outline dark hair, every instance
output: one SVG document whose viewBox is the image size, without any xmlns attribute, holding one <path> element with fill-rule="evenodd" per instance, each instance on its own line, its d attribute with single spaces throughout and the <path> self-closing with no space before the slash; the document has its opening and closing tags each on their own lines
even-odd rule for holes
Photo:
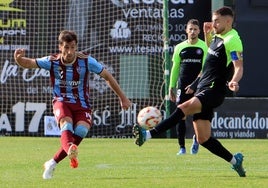
<svg viewBox="0 0 268 188">
<path fill-rule="evenodd" d="M 187 26 L 189 24 L 197 25 L 199 28 L 199 21 L 196 19 L 191 19 L 187 22 Z"/>
<path fill-rule="evenodd" d="M 63 44 L 61 43 L 66 42 L 68 43 L 74 41 L 77 43 L 78 43 L 77 34 L 73 31 L 64 30 L 62 31 L 61 31 L 58 38 L 59 44 Z"/>
<path fill-rule="evenodd" d="M 225 6 L 223 7 L 218 9 L 213 12 L 213 14 L 218 14 L 222 16 L 229 16 L 234 17 L 234 13 L 232 9 L 229 7 Z"/>
</svg>

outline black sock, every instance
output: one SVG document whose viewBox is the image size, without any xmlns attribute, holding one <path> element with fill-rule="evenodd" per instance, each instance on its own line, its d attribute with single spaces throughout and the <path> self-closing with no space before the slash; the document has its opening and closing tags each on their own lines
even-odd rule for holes
<svg viewBox="0 0 268 188">
<path fill-rule="evenodd" d="M 230 162 L 231 161 L 233 156 L 220 142 L 216 139 L 212 137 L 210 137 L 207 141 L 202 144 L 200 144 L 214 154 L 222 158 L 228 162 Z"/>
<path fill-rule="evenodd" d="M 181 148 L 185 148 L 185 139 L 186 127 L 185 120 L 181 119 L 180 121 L 179 119 L 179 122 L 176 126 L 177 130 L 178 142 Z"/>
<path fill-rule="evenodd" d="M 163 132 L 175 126 L 176 126 L 176 125 L 179 121 L 180 120 L 185 116 L 183 112 L 180 108 L 176 108 L 176 110 L 167 118 L 159 123 L 154 129 L 150 130 L 151 136 L 153 137 L 158 134 Z"/>
</svg>

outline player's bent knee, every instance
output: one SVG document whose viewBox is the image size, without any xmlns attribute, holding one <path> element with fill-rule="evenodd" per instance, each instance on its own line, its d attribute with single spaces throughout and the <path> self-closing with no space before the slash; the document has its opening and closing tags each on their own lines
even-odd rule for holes
<svg viewBox="0 0 268 188">
<path fill-rule="evenodd" d="M 85 138 L 86 137 L 88 132 L 88 128 L 83 125 L 77 125 L 77 126 L 74 131 L 74 134 L 82 138 Z"/>
<path fill-rule="evenodd" d="M 207 142 L 210 138 L 211 137 L 199 137 L 197 141 L 200 145 L 202 145 Z"/>
<path fill-rule="evenodd" d="M 73 127 L 72 123 L 67 123 L 69 122 L 65 123 L 65 124 L 61 126 L 61 132 L 68 130 L 69 131 L 73 132 Z"/>
</svg>

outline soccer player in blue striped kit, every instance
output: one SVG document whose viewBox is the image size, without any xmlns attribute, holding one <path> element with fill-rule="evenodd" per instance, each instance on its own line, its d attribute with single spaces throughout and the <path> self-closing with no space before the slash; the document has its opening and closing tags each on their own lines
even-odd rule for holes
<svg viewBox="0 0 268 188">
<path fill-rule="evenodd" d="M 61 53 L 36 59 L 25 57 L 25 49 L 17 49 L 14 53 L 14 58 L 17 64 L 25 68 L 42 68 L 50 71 L 50 76 L 53 89 L 53 112 L 61 131 L 61 146 L 52 159 L 44 163 L 43 179 L 51 179 L 55 168 L 58 163 L 66 157 L 68 156 L 70 160 L 70 165 L 73 169 L 78 167 L 78 146 L 86 136 L 92 124 L 91 109 L 91 105 L 89 102 L 89 81 L 88 77 L 90 72 L 97 74 L 104 78 L 109 86 L 119 98 L 122 109 L 128 109 L 131 105 L 130 100 L 125 96 L 118 83 L 115 79 L 97 60 L 90 56 L 77 52 L 78 39 L 76 33 L 72 31 L 65 30 L 60 33 L 58 38 L 59 44 L 59 52 Z"/>
<path fill-rule="evenodd" d="M 233 154 L 229 151 L 216 139 L 211 136 L 211 122 L 213 115 L 213 109 L 219 106 L 223 103 L 227 89 L 226 84 L 230 90 L 236 93 L 239 89 L 239 82 L 243 75 L 243 58 L 242 54 L 243 50 L 243 46 L 241 40 L 237 31 L 232 27 L 234 19 L 234 14 L 231 8 L 227 7 L 222 7 L 212 13 L 212 22 L 205 22 L 203 28 L 206 42 L 209 47 L 208 52 L 202 72 L 202 74 L 193 84 L 193 85 L 197 84 L 197 89 L 194 97 L 183 103 L 178 105 L 175 111 L 166 119 L 160 122 L 154 129 L 147 131 L 142 128 L 138 125 L 134 125 L 133 132 L 136 138 L 135 143 L 140 146 L 149 139 L 160 133 L 164 132 L 174 126 L 183 118 L 188 115 L 193 115 L 193 123 L 198 143 L 207 149 L 212 153 L 230 163 L 233 169 L 237 172 L 240 177 L 245 177 L 246 173 L 242 165 L 244 156 L 240 153 Z M 230 74 L 232 75 L 231 80 L 228 80 Z M 230 71 L 233 65 L 234 71 Z"/>
</svg>

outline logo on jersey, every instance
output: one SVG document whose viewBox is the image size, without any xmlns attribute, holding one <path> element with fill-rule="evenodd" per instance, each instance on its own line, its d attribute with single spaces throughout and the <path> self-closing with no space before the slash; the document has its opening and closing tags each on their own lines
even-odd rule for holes
<svg viewBox="0 0 268 188">
<path fill-rule="evenodd" d="M 214 56 L 219 57 L 219 52 L 217 52 L 213 50 L 210 48 L 208 49 L 208 53 Z"/>
<path fill-rule="evenodd" d="M 220 47 L 223 43 L 223 41 L 220 41 L 217 45 L 217 47 Z"/>
<path fill-rule="evenodd" d="M 202 55 L 202 50 L 201 49 L 197 49 L 196 52 L 196 54 L 200 55 L 201 53 Z"/>
<path fill-rule="evenodd" d="M 60 66 L 59 69 L 59 75 L 62 80 L 64 76 L 64 72 Z"/>
</svg>

